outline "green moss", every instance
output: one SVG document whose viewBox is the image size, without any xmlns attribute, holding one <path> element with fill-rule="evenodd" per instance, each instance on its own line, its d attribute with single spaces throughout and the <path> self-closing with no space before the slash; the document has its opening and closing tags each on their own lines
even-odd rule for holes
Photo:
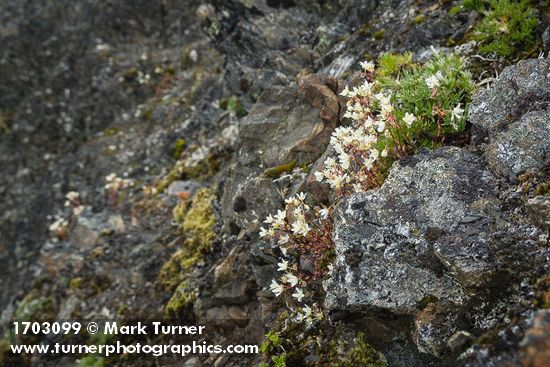
<svg viewBox="0 0 550 367">
<path fill-rule="evenodd" d="M 193 166 L 186 166 L 184 161 L 178 161 L 172 168 L 167 175 L 162 178 L 155 186 L 158 193 L 161 193 L 169 187 L 172 182 L 182 179 L 190 179 L 207 180 L 218 172 L 221 165 L 221 162 L 224 156 L 213 153 L 211 153 L 202 161 Z"/>
<path fill-rule="evenodd" d="M 179 139 L 174 143 L 173 154 L 173 158 L 177 160 L 178 159 L 179 159 L 186 145 L 187 144 L 185 139 Z"/>
<path fill-rule="evenodd" d="M 173 255 L 171 259 L 163 265 L 159 274 L 159 282 L 167 289 L 172 290 L 185 280 L 185 275 L 191 268 L 202 260 L 204 255 L 210 251 L 215 237 L 214 226 L 215 228 L 215 218 L 212 204 L 215 198 L 214 190 L 209 188 L 204 188 L 197 191 L 189 209 L 183 216 L 183 220 L 181 228 L 185 236 L 185 241 L 183 247 Z"/>
<path fill-rule="evenodd" d="M 398 76 L 402 70 L 406 68 L 410 68 L 414 65 L 412 57 L 412 53 L 407 52 L 402 54 L 389 53 L 385 53 L 380 56 L 378 60 L 378 64 L 377 75 L 383 77 Z"/>
<path fill-rule="evenodd" d="M 76 278 L 72 278 L 69 282 L 69 288 L 73 290 L 80 289 L 83 287 L 84 283 L 84 278 L 80 277 L 74 277 Z"/>
<path fill-rule="evenodd" d="M 480 42 L 479 51 L 485 53 L 495 54 L 506 57 L 514 56 L 523 51 L 529 50 L 535 43 L 534 33 L 538 23 L 535 9 L 530 6 L 530 0 L 522 0 L 518 1 L 506 0 L 491 0 L 487 11 L 480 10 L 484 16 L 480 22 L 475 27 L 471 35 L 472 39 Z"/>
<path fill-rule="evenodd" d="M 111 137 L 116 135 L 121 131 L 119 128 L 115 127 L 112 127 L 108 128 L 103 131 L 103 135 L 107 137 Z"/>
<path fill-rule="evenodd" d="M 427 17 L 423 14 L 419 14 L 421 15 L 417 15 L 413 20 L 413 23 L 418 24 L 423 23 L 426 18 Z"/>
<path fill-rule="evenodd" d="M 365 341 L 365 337 L 363 333 L 358 333 L 351 344 L 341 340 L 333 340 L 331 344 L 331 352 L 329 358 L 328 365 L 336 367 L 387 367 L 388 365 L 384 356 L 377 351 L 369 344 Z"/>
<path fill-rule="evenodd" d="M 69 289 L 76 291 L 78 290 L 85 291 L 90 294 L 97 294 L 103 292 L 109 288 L 111 284 L 111 282 L 108 276 L 95 274 L 90 276 L 75 277 L 70 280 L 68 285 Z"/>
<path fill-rule="evenodd" d="M 35 289 L 25 296 L 18 306 L 15 313 L 15 320 L 20 321 L 47 321 L 55 319 L 56 311 L 55 302 L 53 298 L 41 296 Z"/>
<path fill-rule="evenodd" d="M 374 39 L 378 41 L 382 40 L 383 39 L 385 34 L 385 31 L 386 30 L 382 29 L 377 31 L 374 33 Z"/>
<path fill-rule="evenodd" d="M 462 9 L 460 6 L 455 6 L 451 8 L 448 13 L 450 17 L 451 16 L 454 16 L 460 13 Z"/>
<path fill-rule="evenodd" d="M 219 104 L 220 108 L 224 109 L 230 112 L 235 114 L 238 117 L 243 117 L 247 115 L 248 113 L 240 101 L 236 96 L 231 96 L 231 97 L 220 99 Z"/>
<path fill-rule="evenodd" d="M 139 73 L 139 71 L 134 67 L 131 68 L 127 70 L 122 73 L 122 77 L 127 81 L 133 80 L 134 79 L 138 77 Z"/>
<path fill-rule="evenodd" d="M 93 356 L 89 355 L 79 359 L 76 365 L 78 367 L 104 367 L 105 365 L 105 358 L 103 357 L 97 356 Z"/>
<path fill-rule="evenodd" d="M 165 317 L 169 319 L 174 318 L 180 319 L 183 318 L 187 319 L 191 319 L 193 314 L 193 305 L 196 300 L 197 295 L 195 290 L 190 290 L 188 286 L 187 282 L 184 281 L 179 285 L 166 306 L 165 311 Z"/>
<path fill-rule="evenodd" d="M 547 195 L 550 191 L 550 181 L 546 181 L 538 185 L 537 186 L 535 189 L 535 194 L 538 195 Z"/>
<path fill-rule="evenodd" d="M 182 224 L 189 209 L 189 203 L 186 199 L 186 201 L 182 201 L 180 202 L 174 207 L 173 212 L 173 218 L 174 222 L 178 224 Z"/>
<path fill-rule="evenodd" d="M 292 171 L 296 166 L 296 161 L 291 161 L 291 162 L 274 167 L 269 168 L 264 171 L 263 175 L 270 178 L 277 178 L 284 174 Z"/>
<path fill-rule="evenodd" d="M 78 360 L 77 364 L 75 365 L 78 367 L 104 367 L 105 365 L 105 358 L 100 356 L 98 356 L 88 355 Z"/>
</svg>

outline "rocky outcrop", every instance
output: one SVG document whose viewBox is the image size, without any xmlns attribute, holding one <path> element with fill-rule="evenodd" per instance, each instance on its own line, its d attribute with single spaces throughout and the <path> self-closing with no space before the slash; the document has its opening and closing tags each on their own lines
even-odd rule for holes
<svg viewBox="0 0 550 367">
<path fill-rule="evenodd" d="M 518 223 L 509 223 L 498 193 L 499 181 L 486 167 L 482 159 L 461 148 L 443 148 L 438 150 L 403 159 L 394 165 L 389 176 L 381 188 L 364 194 L 355 194 L 341 203 L 335 217 L 336 272 L 325 284 L 326 295 L 325 305 L 337 320 L 343 313 L 375 317 L 380 314 L 393 317 L 414 319 L 413 339 L 419 350 L 443 358 L 451 353 L 448 347 L 451 337 L 458 332 L 478 333 L 486 331 L 500 321 L 490 314 L 508 300 L 510 289 L 531 270 L 544 263 L 544 256 L 536 235 L 530 233 L 531 229 Z"/>
<path fill-rule="evenodd" d="M 481 91 L 471 100 L 469 120 L 472 124 L 474 143 L 483 145 L 483 149 L 487 163 L 494 172 L 515 182 L 518 175 L 528 170 L 539 169 L 550 162 L 550 142 L 547 138 L 550 134 L 550 59 L 541 58 L 521 61 L 516 65 L 506 68 L 498 78 L 490 89 Z"/>
</svg>

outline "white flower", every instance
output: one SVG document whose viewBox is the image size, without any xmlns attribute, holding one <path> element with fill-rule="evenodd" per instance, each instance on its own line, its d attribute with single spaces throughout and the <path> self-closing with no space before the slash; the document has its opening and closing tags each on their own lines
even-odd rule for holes
<svg viewBox="0 0 550 367">
<path fill-rule="evenodd" d="M 416 117 L 413 114 L 406 112 L 404 117 L 403 118 L 403 122 L 410 128 L 415 121 L 416 121 Z"/>
<path fill-rule="evenodd" d="M 67 193 L 65 197 L 66 199 L 72 202 L 79 199 L 80 197 L 78 192 L 75 191 L 71 191 Z"/>
<path fill-rule="evenodd" d="M 433 75 L 425 79 L 425 81 L 427 85 L 430 89 L 433 89 L 439 86 L 439 80 L 436 75 Z"/>
<path fill-rule="evenodd" d="M 270 285 L 270 289 L 277 297 L 281 295 L 284 291 L 284 287 L 273 279 Z"/>
<path fill-rule="evenodd" d="M 345 97 L 349 95 L 350 92 L 348 86 L 346 85 L 345 87 L 340 94 L 340 95 Z"/>
<path fill-rule="evenodd" d="M 386 158 L 388 154 L 388 152 L 386 148 L 381 152 L 381 157 Z"/>
<path fill-rule="evenodd" d="M 328 270 L 328 274 L 330 275 L 334 273 L 334 265 L 332 264 L 330 264 L 327 266 Z"/>
<path fill-rule="evenodd" d="M 451 117 L 451 121 L 454 122 L 456 121 L 454 120 L 459 120 L 463 117 L 464 111 L 465 110 L 461 108 L 461 104 L 459 103 L 452 111 Z"/>
<path fill-rule="evenodd" d="M 279 244 L 284 244 L 288 243 L 289 239 L 290 239 L 288 235 L 284 234 L 279 239 Z M 286 257 L 286 249 L 281 248 L 281 249 Z"/>
<path fill-rule="evenodd" d="M 292 295 L 292 297 L 296 299 L 299 302 L 301 302 L 304 297 L 305 296 L 303 292 L 300 288 L 296 288 L 296 290 Z"/>
<path fill-rule="evenodd" d="M 298 284 L 299 280 L 294 274 L 290 273 L 286 273 L 286 282 L 287 282 L 292 286 L 290 287 L 294 287 Z"/>
<path fill-rule="evenodd" d="M 360 65 L 365 72 L 373 72 L 375 68 L 375 66 L 374 62 L 370 61 L 366 61 L 364 62 L 360 62 Z"/>
<path fill-rule="evenodd" d="M 116 176 L 115 172 L 110 174 L 105 177 L 106 182 L 111 182 L 115 180 Z"/>
<path fill-rule="evenodd" d="M 274 233 L 273 229 L 266 229 L 262 227 L 261 226 L 259 236 L 262 237 L 270 237 L 274 235 Z"/>
<path fill-rule="evenodd" d="M 326 208 L 322 208 L 319 213 L 321 218 L 323 219 L 327 219 L 329 215 L 329 210 Z"/>
<path fill-rule="evenodd" d="M 271 224 L 274 222 L 274 219 L 272 215 L 270 215 L 272 214 L 268 215 L 264 221 L 264 223 Z"/>
<path fill-rule="evenodd" d="M 322 181 L 324 177 L 324 173 L 321 171 L 318 171 L 314 172 L 314 173 L 316 181 L 320 182 Z"/>
<path fill-rule="evenodd" d="M 281 262 L 277 264 L 278 266 L 278 271 L 286 271 L 288 268 L 288 261 L 286 260 L 282 260 Z"/>
<path fill-rule="evenodd" d="M 298 200 L 303 202 L 306 198 L 306 194 L 302 192 L 301 192 L 297 194 L 296 197 Z"/>
<path fill-rule="evenodd" d="M 358 193 L 361 192 L 362 192 L 362 185 L 359 183 L 355 183 L 352 185 L 354 192 Z"/>
<path fill-rule="evenodd" d="M 294 234 L 300 234 L 304 236 L 306 236 L 310 229 L 308 225 L 305 221 L 300 220 L 296 220 L 292 225 L 292 227 L 291 229 Z"/>
<path fill-rule="evenodd" d="M 280 247 L 281 251 L 284 256 L 287 256 L 287 251 L 289 250 L 285 247 L 281 247 L 281 249 Z M 288 236 L 286 236 L 287 238 L 288 240 Z"/>
</svg>

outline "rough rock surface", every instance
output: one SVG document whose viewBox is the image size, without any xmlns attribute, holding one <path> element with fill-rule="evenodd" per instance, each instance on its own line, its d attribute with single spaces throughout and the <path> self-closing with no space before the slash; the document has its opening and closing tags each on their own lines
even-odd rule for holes
<svg viewBox="0 0 550 367">
<path fill-rule="evenodd" d="M 493 171 L 515 182 L 518 175 L 530 169 L 539 169 L 550 162 L 550 142 L 547 138 L 550 134 L 550 59 L 541 59 L 522 60 L 516 65 L 506 68 L 496 80 L 489 90 L 482 90 L 472 99 L 469 118 L 473 127 L 473 139 L 475 143 L 489 145 L 484 148 L 486 160 Z"/>
<path fill-rule="evenodd" d="M 518 223 L 512 225 L 506 221 L 499 195 L 499 181 L 487 168 L 482 159 L 464 149 L 449 147 L 403 159 L 395 164 L 382 187 L 364 194 L 354 194 L 341 203 L 335 217 L 336 272 L 325 284 L 326 296 L 325 305 L 335 320 L 350 314 L 373 317 L 383 320 L 394 318 L 413 318 L 415 322 L 413 339 L 419 351 L 444 358 L 450 354 L 447 343 L 456 331 L 479 333 L 488 330 L 500 321 L 492 315 L 496 308 L 506 307 L 510 291 L 526 272 L 544 263 L 545 253 L 536 235 L 530 234 L 532 230 Z"/>
</svg>

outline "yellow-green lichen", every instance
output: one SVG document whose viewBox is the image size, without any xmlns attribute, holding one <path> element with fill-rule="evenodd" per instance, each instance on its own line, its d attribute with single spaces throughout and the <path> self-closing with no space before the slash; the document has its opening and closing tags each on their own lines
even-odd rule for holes
<svg viewBox="0 0 550 367">
<path fill-rule="evenodd" d="M 174 143 L 173 154 L 174 159 L 179 159 L 186 145 L 186 140 L 184 139 L 179 139 Z"/>
<path fill-rule="evenodd" d="M 291 162 L 277 166 L 266 169 L 262 174 L 266 177 L 273 178 L 277 178 L 284 174 L 292 171 L 296 166 L 296 161 L 291 161 Z"/>
<path fill-rule="evenodd" d="M 165 317 L 169 319 L 172 318 L 176 318 L 180 319 L 182 318 L 191 319 L 193 314 L 192 313 L 193 303 L 196 301 L 197 295 L 195 290 L 190 290 L 188 286 L 187 282 L 184 281 L 179 285 L 166 306 L 165 311 Z"/>
<path fill-rule="evenodd" d="M 331 343 L 331 347 L 330 360 L 327 365 L 338 367 L 387 367 L 388 365 L 385 357 L 366 342 L 365 337 L 363 333 L 358 333 L 354 338 L 353 342 L 349 343 L 341 340 L 333 340 Z"/>
<path fill-rule="evenodd" d="M 192 201 L 190 208 L 186 213 L 182 213 L 183 219 L 181 226 L 185 239 L 183 247 L 174 254 L 169 261 L 164 264 L 159 274 L 159 282 L 167 289 L 172 290 L 185 280 L 185 276 L 189 269 L 201 261 L 204 255 L 210 251 L 215 235 L 214 229 L 215 225 L 215 219 L 212 204 L 215 198 L 214 190 L 209 188 L 204 188 L 197 191 Z"/>
<path fill-rule="evenodd" d="M 385 34 L 385 31 L 386 30 L 382 29 L 377 31 L 374 33 L 374 39 L 378 41 L 382 40 L 383 39 Z"/>
</svg>

